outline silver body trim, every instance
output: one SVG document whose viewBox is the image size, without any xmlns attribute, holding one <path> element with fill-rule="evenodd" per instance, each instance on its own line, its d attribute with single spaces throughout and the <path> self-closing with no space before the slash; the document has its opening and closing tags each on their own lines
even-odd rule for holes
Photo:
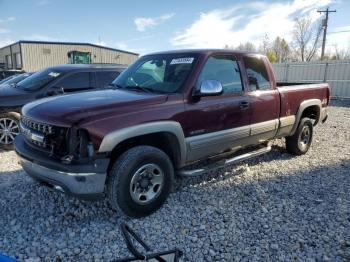
<svg viewBox="0 0 350 262">
<path fill-rule="evenodd" d="M 321 111 L 322 105 L 321 100 L 317 99 L 310 99 L 302 102 L 300 105 L 296 115 L 296 120 L 291 131 L 290 135 L 293 135 L 295 132 L 297 128 L 300 121 L 302 115 L 304 111 L 307 107 L 313 106 L 317 106 L 318 110 L 318 115 L 314 124 L 315 126 L 319 122 L 321 115 Z"/>
<path fill-rule="evenodd" d="M 250 145 L 254 145 L 274 138 L 279 129 L 280 123 L 280 119 L 275 119 L 273 120 L 265 121 L 263 122 L 225 130 L 203 134 L 186 138 L 187 152 L 186 158 L 187 162 L 191 162 L 232 149 L 236 147 L 242 147 Z M 290 131 L 295 120 L 295 116 L 291 116 L 282 119 L 283 123 L 287 125 Z"/>
<path fill-rule="evenodd" d="M 99 152 L 110 152 L 121 142 L 134 137 L 155 133 L 163 132 L 167 132 L 175 135 L 179 144 L 181 154 L 180 159 L 180 166 L 184 165 L 186 160 L 186 148 L 185 139 L 182 127 L 181 127 L 180 123 L 173 121 L 161 121 L 155 122 L 142 124 L 138 125 L 117 130 L 110 133 L 105 136 L 99 148 Z"/>
<path fill-rule="evenodd" d="M 96 194 L 103 193 L 105 184 L 106 177 L 106 173 L 68 173 L 55 170 L 42 166 L 21 157 L 20 159 L 23 169 L 32 177 L 39 180 L 46 182 L 50 184 L 55 188 L 60 188 L 64 191 L 68 190 L 71 194 L 81 195 Z"/>
<path fill-rule="evenodd" d="M 280 120 L 280 127 L 284 127 L 292 125 L 294 125 L 296 117 L 294 116 L 296 115 L 290 115 L 292 116 L 281 117 Z"/>
<path fill-rule="evenodd" d="M 258 144 L 276 137 L 280 137 L 290 135 L 291 130 L 295 126 L 297 117 L 293 115 L 280 118 L 235 128 L 193 136 L 185 138 L 181 125 L 177 122 L 173 121 L 163 121 L 143 124 L 114 131 L 106 135 L 99 148 L 99 152 L 110 152 L 120 143 L 127 139 L 143 135 L 162 132 L 167 132 L 173 134 L 177 139 L 180 149 L 180 168 L 188 163 L 237 147 L 241 147 Z"/>
<path fill-rule="evenodd" d="M 250 135 L 257 135 L 262 133 L 271 132 L 269 131 L 274 131 L 277 129 L 278 125 L 278 119 L 274 119 L 274 120 L 267 121 L 250 125 L 250 131 L 251 129 Z"/>
<path fill-rule="evenodd" d="M 280 118 L 280 125 L 277 132 L 276 137 L 277 138 L 278 138 L 290 135 L 292 129 L 295 123 L 295 121 L 296 117 L 293 115 L 289 116 L 283 117 Z"/>
</svg>

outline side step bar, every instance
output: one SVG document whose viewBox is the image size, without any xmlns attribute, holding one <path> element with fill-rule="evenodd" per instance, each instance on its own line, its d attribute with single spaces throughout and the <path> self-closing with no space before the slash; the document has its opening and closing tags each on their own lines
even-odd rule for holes
<svg viewBox="0 0 350 262">
<path fill-rule="evenodd" d="M 192 177 L 199 176 L 209 171 L 229 166 L 240 162 L 269 152 L 271 151 L 271 146 L 268 146 L 251 152 L 236 156 L 232 158 L 224 160 L 225 161 L 219 161 L 209 165 L 205 166 L 202 168 L 191 170 L 179 170 L 178 173 L 180 176 L 187 177 Z"/>
</svg>

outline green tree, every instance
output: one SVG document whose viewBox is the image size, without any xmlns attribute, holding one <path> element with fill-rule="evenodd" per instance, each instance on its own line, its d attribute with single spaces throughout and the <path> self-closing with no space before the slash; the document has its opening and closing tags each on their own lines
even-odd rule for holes
<svg viewBox="0 0 350 262">
<path fill-rule="evenodd" d="M 270 62 L 273 63 L 277 62 L 277 58 L 275 54 L 272 50 L 268 50 L 266 55 Z"/>
</svg>

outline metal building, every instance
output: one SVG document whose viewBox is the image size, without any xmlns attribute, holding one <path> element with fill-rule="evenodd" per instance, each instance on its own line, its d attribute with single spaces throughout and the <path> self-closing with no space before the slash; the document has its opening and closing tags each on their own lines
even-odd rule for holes
<svg viewBox="0 0 350 262">
<path fill-rule="evenodd" d="M 28 72 L 37 71 L 47 67 L 60 64 L 75 63 L 115 63 L 128 65 L 138 58 L 139 54 L 122 50 L 97 45 L 88 43 L 60 42 L 27 41 L 19 41 L 10 45 L 0 48 L 0 68 L 7 70 L 22 70 Z"/>
<path fill-rule="evenodd" d="M 307 62 L 285 63 L 278 63 L 272 64 L 278 82 L 288 82 L 292 83 L 294 82 L 317 83 L 326 82 L 330 84 L 331 92 L 331 97 L 350 98 L 350 60 L 333 60 L 329 61 L 317 61 Z"/>
</svg>

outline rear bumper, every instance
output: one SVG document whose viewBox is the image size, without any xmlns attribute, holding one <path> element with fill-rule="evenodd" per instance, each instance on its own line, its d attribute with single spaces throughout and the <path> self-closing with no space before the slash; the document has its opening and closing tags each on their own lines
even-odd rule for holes
<svg viewBox="0 0 350 262">
<path fill-rule="evenodd" d="M 101 198 L 103 195 L 106 178 L 106 172 L 108 163 L 108 159 L 100 159 L 88 164 L 64 164 L 58 161 L 53 160 L 46 156 L 40 155 L 40 153 L 32 151 L 26 143 L 20 134 L 15 141 L 16 153 L 19 155 L 21 164 L 24 170 L 28 175 L 50 187 L 60 191 L 79 198 L 92 200 Z"/>
</svg>

